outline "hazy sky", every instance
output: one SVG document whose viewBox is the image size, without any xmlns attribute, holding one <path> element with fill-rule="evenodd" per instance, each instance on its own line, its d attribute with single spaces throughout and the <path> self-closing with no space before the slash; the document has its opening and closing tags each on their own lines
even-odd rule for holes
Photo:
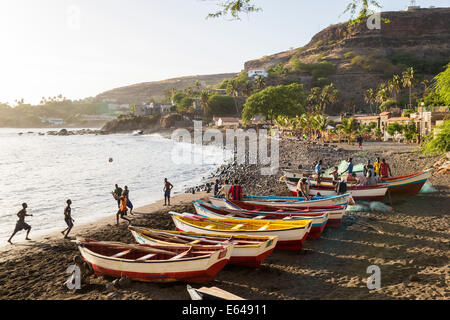
<svg viewBox="0 0 450 320">
<path fill-rule="evenodd" d="M 313 35 L 329 25 L 347 20 L 348 15 L 341 15 L 349 0 L 254 0 L 263 8 L 263 12 L 243 17 L 242 21 L 229 21 L 222 18 L 205 20 L 206 15 L 216 9 L 214 0 L 0 0 L 0 103 L 24 97 L 26 102 L 38 103 L 42 96 L 54 96 L 60 93 L 72 99 L 94 96 L 106 90 L 136 83 L 189 75 L 234 72 L 242 70 L 245 61 L 304 45 L 309 42 Z M 404 9 L 410 0 L 381 0 L 385 11 Z M 450 6 L 450 0 L 418 1 L 418 5 L 445 7 Z"/>
</svg>

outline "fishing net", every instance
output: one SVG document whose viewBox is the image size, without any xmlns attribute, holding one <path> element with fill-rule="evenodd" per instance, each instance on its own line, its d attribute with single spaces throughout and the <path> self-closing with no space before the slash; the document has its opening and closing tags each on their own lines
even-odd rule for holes
<svg viewBox="0 0 450 320">
<path fill-rule="evenodd" d="M 371 211 L 369 207 L 364 205 L 358 204 L 354 204 L 356 205 L 348 205 L 346 211 L 351 212 L 369 212 Z"/>
<path fill-rule="evenodd" d="M 421 194 L 424 194 L 437 192 L 437 191 L 433 186 L 431 183 L 425 183 L 420 191 Z"/>
<path fill-rule="evenodd" d="M 393 210 L 393 208 L 381 202 L 371 202 L 370 205 L 370 209 L 373 213 L 374 212 L 391 213 Z"/>
</svg>

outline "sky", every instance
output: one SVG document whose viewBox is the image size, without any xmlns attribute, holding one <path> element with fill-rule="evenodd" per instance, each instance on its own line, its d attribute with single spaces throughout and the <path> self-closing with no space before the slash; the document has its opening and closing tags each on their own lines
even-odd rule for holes
<svg viewBox="0 0 450 320">
<path fill-rule="evenodd" d="M 0 0 L 0 102 L 8 102 L 14 106 L 14 100 L 24 98 L 26 103 L 39 103 L 41 98 L 61 94 L 70 99 L 78 99 L 96 95 L 110 89 L 142 82 L 155 81 L 181 76 L 236 72 L 241 71 L 246 61 L 305 45 L 316 33 L 330 25 L 348 20 L 349 15 L 342 14 L 349 0 L 254 0 L 264 11 L 242 16 L 242 21 L 231 21 L 227 19 L 205 19 L 207 14 L 216 10 L 216 0 Z M 409 0 L 380 0 L 384 11 L 403 10 L 409 4 Z M 450 0 L 417 0 L 418 6 L 450 7 Z"/>
</svg>

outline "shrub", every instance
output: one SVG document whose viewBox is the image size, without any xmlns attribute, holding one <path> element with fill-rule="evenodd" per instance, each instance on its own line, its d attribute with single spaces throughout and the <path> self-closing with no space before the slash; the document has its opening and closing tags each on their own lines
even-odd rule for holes
<svg viewBox="0 0 450 320">
<path fill-rule="evenodd" d="M 349 59 L 351 59 L 355 57 L 356 56 L 354 52 L 355 51 L 349 51 L 348 53 L 347 51 L 344 55 L 344 58 Z"/>
<path fill-rule="evenodd" d="M 323 40 L 318 40 L 320 41 L 317 41 L 314 45 L 315 48 L 319 48 L 319 47 L 323 46 L 324 42 Z"/>
<path fill-rule="evenodd" d="M 444 123 L 438 126 L 434 130 L 434 135 L 433 139 L 424 146 L 423 150 L 425 154 L 442 154 L 450 151 L 450 120 L 445 120 Z"/>
</svg>

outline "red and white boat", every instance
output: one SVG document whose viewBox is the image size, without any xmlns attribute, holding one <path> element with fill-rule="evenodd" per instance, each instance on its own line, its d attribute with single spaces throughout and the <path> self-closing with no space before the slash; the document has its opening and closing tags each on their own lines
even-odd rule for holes
<svg viewBox="0 0 450 320">
<path fill-rule="evenodd" d="M 420 192 L 421 189 L 426 182 L 432 175 L 432 169 L 419 172 L 408 175 L 392 177 L 388 178 L 381 178 L 379 181 L 380 184 L 386 184 L 391 195 L 402 194 L 414 195 Z M 285 171 L 286 176 L 289 182 L 297 183 L 301 176 L 308 176 L 308 173 L 296 172 L 291 172 Z M 327 177 L 322 177 L 322 181 L 324 185 L 330 185 L 333 178 Z M 356 180 L 349 180 L 348 186 L 351 186 L 351 183 Z"/>
<path fill-rule="evenodd" d="M 238 235 L 231 236 L 227 235 L 222 235 L 202 234 L 190 232 L 169 231 L 135 227 L 129 227 L 129 228 L 137 242 L 141 244 L 158 245 L 173 245 L 177 246 L 182 245 L 199 246 L 204 245 L 208 246 L 215 245 L 225 245 L 230 243 L 234 244 L 234 246 L 229 263 L 232 264 L 255 268 L 260 266 L 264 259 L 272 253 L 279 239 L 275 236 L 269 236 L 260 237 L 256 236 Z"/>
<path fill-rule="evenodd" d="M 341 205 L 348 206 L 351 194 L 336 195 L 325 197 L 314 197 L 313 200 L 304 200 L 304 198 L 296 197 L 297 193 L 294 197 L 277 197 L 273 196 L 267 197 L 258 197 L 250 196 L 244 197 L 242 201 L 227 200 L 222 197 L 210 197 L 209 199 L 212 204 L 218 207 L 226 207 L 232 209 L 229 203 L 242 203 L 254 205 L 260 205 L 268 207 L 279 207 L 280 205 L 286 208 L 291 207 L 298 210 L 308 209 L 314 207 L 343 206 Z"/>
<path fill-rule="evenodd" d="M 132 245 L 116 242 L 103 242 L 87 239 L 77 239 L 76 243 L 83 258 L 92 265 L 96 275 L 106 275 L 114 277 L 126 276 L 133 280 L 148 282 L 170 282 L 177 281 L 201 283 L 211 281 L 222 268 L 229 262 L 233 249 L 233 244 L 218 246 L 165 246 L 157 245 L 153 246 L 145 245 Z"/>
<path fill-rule="evenodd" d="M 193 203 L 198 215 L 218 219 L 222 219 L 231 218 L 235 219 L 268 220 L 272 221 L 279 220 L 287 221 L 296 220 L 312 220 L 312 226 L 307 239 L 319 239 L 327 223 L 330 215 L 327 213 L 317 211 L 317 212 L 296 213 L 292 212 L 264 212 L 258 211 L 236 210 L 215 207 L 215 206 L 207 204 L 201 201 L 193 201 Z"/>
<path fill-rule="evenodd" d="M 359 186 L 347 184 L 347 190 L 355 200 L 382 201 L 385 197 L 386 193 L 388 189 L 388 185 L 384 184 L 383 185 L 367 186 Z M 313 185 L 310 188 L 310 195 L 315 196 L 319 195 L 324 196 L 329 196 L 336 195 L 335 188 L 334 186 L 324 185 L 319 186 Z M 296 188 L 297 184 L 293 182 L 285 181 L 292 195 L 296 196 L 297 194 Z"/>
<path fill-rule="evenodd" d="M 277 236 L 278 240 L 276 247 L 277 249 L 298 251 L 302 249 L 304 243 L 311 229 L 312 224 L 312 220 L 290 221 L 285 221 L 279 220 L 273 221 L 226 219 L 217 219 L 207 218 L 187 213 L 182 214 L 174 212 L 170 213 L 177 229 L 181 231 L 188 232 L 229 235 L 268 236 Z"/>
</svg>

